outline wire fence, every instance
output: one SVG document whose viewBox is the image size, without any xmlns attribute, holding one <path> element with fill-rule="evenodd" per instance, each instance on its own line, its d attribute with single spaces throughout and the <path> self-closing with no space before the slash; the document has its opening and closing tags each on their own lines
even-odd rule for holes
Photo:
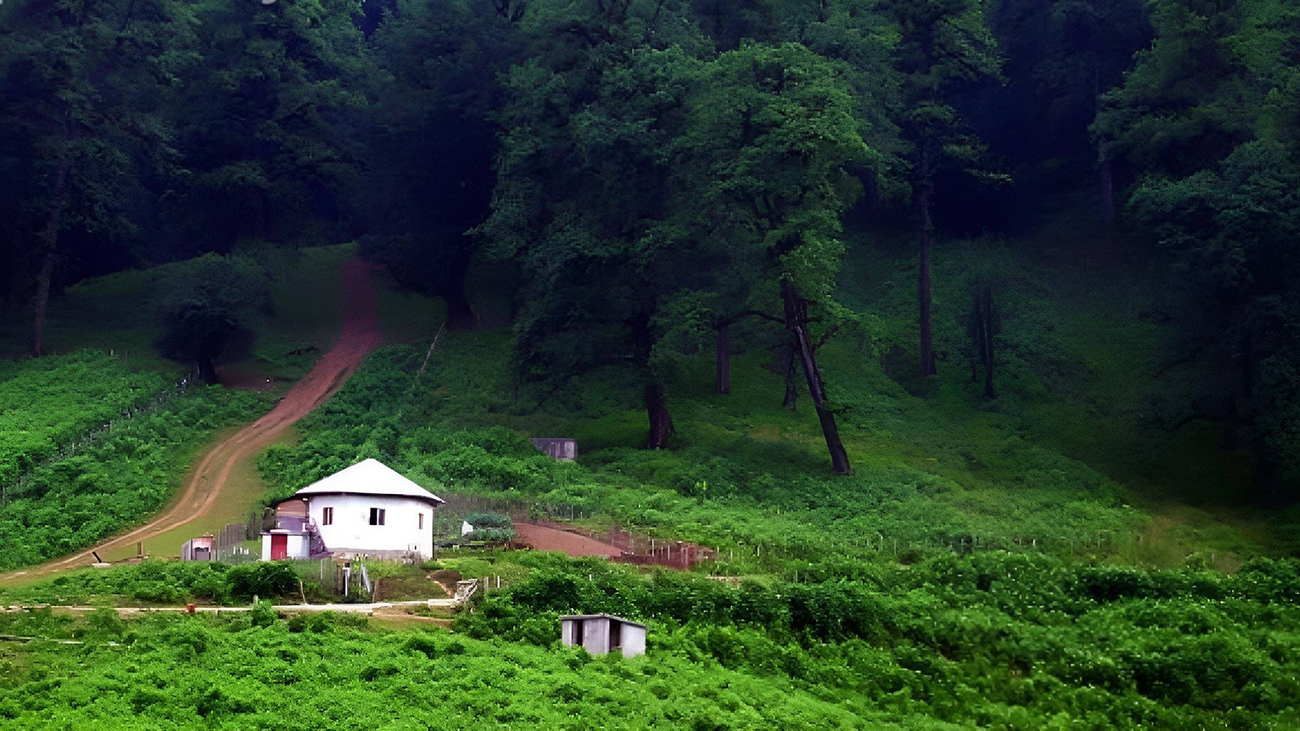
<svg viewBox="0 0 1300 731">
<path fill-rule="evenodd" d="M 197 381 L 197 371 L 191 371 L 170 386 L 145 397 L 101 425 L 91 429 L 61 444 L 48 456 L 32 464 L 8 484 L 0 484 L 0 505 L 11 499 L 38 495 L 32 484 L 39 473 L 55 464 L 78 454 L 102 441 L 113 433 L 130 424 L 134 419 L 152 414 L 184 395 Z"/>
</svg>

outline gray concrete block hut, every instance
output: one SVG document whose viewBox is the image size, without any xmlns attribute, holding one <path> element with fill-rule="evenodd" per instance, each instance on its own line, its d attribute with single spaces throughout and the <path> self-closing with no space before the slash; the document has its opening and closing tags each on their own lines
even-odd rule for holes
<svg viewBox="0 0 1300 731">
<path fill-rule="evenodd" d="M 606 614 L 595 614 L 591 615 L 569 615 L 560 617 L 562 641 L 565 646 L 581 646 L 594 655 L 601 655 L 616 651 L 621 652 L 624 657 L 635 657 L 645 653 L 647 628 L 644 624 Z"/>
</svg>

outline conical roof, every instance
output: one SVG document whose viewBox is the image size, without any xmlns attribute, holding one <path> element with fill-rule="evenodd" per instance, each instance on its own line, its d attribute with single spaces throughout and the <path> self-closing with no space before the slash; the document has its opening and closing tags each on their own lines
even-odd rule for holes
<svg viewBox="0 0 1300 731">
<path fill-rule="evenodd" d="M 326 494 L 353 494 L 407 497 L 428 502 L 434 505 L 444 503 L 442 499 L 380 462 L 372 458 L 358 463 L 295 492 L 295 497 Z"/>
</svg>

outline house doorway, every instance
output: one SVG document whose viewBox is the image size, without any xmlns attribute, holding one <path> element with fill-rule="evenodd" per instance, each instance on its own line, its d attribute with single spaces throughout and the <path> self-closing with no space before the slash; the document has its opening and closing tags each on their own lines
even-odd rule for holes
<svg viewBox="0 0 1300 731">
<path fill-rule="evenodd" d="M 285 534 L 271 534 L 271 551 L 270 556 L 271 560 L 280 560 L 287 559 L 287 540 L 288 536 Z"/>
</svg>

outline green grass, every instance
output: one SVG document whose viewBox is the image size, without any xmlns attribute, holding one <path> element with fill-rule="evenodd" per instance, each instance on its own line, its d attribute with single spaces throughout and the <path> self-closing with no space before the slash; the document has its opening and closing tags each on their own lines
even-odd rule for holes
<svg viewBox="0 0 1300 731">
<path fill-rule="evenodd" d="M 72 354 L 0 365 L 0 437 L 0 486 L 11 488 L 18 477 L 43 460 L 50 459 L 61 449 L 69 449 L 78 438 L 108 422 L 117 420 L 133 410 L 151 406 L 168 384 L 165 379 L 152 374 L 133 374 L 121 361 L 95 351 L 82 351 Z"/>
<path fill-rule="evenodd" d="M 0 507 L 0 570 L 21 568 L 85 548 L 140 521 L 163 506 L 172 497 L 197 450 L 221 427 L 251 418 L 265 409 L 267 400 L 259 394 L 200 387 L 155 409 L 124 421 L 77 453 L 47 462 L 33 469 L 24 489 L 9 496 Z"/>
<path fill-rule="evenodd" d="M 644 575 L 629 567 L 534 552 L 498 553 L 494 565 L 473 556 L 450 561 L 465 575 L 504 575 L 509 583 L 455 616 L 452 634 L 428 626 L 389 631 L 378 617 L 274 614 L 266 603 L 223 617 L 168 614 L 123 621 L 109 609 L 73 618 L 47 609 L 0 614 L 0 633 L 41 639 L 0 645 L 0 717 L 15 725 L 321 728 L 354 725 L 433 728 L 975 728 L 1293 728 L 1300 719 L 1296 673 L 1300 660 L 1297 563 L 1257 560 L 1232 577 L 1206 570 L 1159 571 L 1070 565 L 1049 557 L 994 553 L 938 556 L 911 567 L 826 564 L 799 583 L 766 580 L 733 586 L 676 571 Z M 239 599 L 295 583 L 285 565 L 222 566 L 158 562 L 71 575 L 24 590 L 23 597 L 82 598 L 86 590 L 180 601 L 208 591 Z M 639 658 L 599 657 L 559 645 L 559 614 L 607 612 L 644 621 L 649 627 L 647 654 Z"/>
<path fill-rule="evenodd" d="M 227 362 L 226 367 L 244 374 L 287 380 L 299 378 L 335 343 L 342 326 L 338 265 L 358 252 L 355 244 L 339 245 L 286 250 L 263 248 L 246 252 L 260 262 L 271 280 L 272 311 L 254 324 L 258 337 L 249 354 Z M 160 333 L 159 296 L 171 264 L 89 279 L 72 286 L 51 300 L 46 333 L 47 353 L 63 353 L 84 348 L 113 353 L 133 369 L 180 373 L 185 367 L 157 356 L 151 345 Z M 400 290 L 385 272 L 376 271 L 381 318 L 389 342 L 403 342 L 422 337 L 431 337 L 441 319 L 441 304 Z M 31 327 L 28 313 L 19 313 L 0 318 L 0 356 L 19 357 L 26 353 Z"/>
</svg>

